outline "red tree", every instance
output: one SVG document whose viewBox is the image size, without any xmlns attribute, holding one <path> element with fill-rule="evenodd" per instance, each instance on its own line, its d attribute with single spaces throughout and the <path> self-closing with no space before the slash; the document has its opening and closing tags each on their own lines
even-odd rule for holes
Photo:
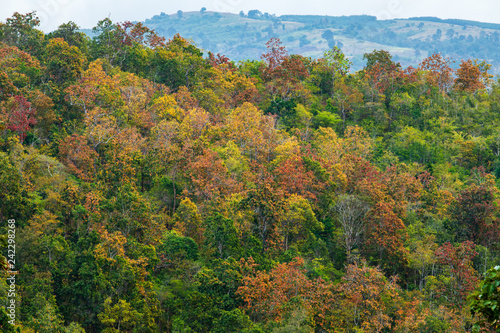
<svg viewBox="0 0 500 333">
<path fill-rule="evenodd" d="M 20 141 L 23 142 L 26 137 L 26 134 L 30 127 L 30 125 L 33 125 L 37 123 L 35 118 L 36 110 L 23 96 L 17 95 L 10 98 L 7 102 L 3 109 L 3 113 L 7 115 L 7 128 L 15 132 L 19 135 Z"/>
<path fill-rule="evenodd" d="M 439 261 L 445 268 L 452 280 L 450 283 L 444 284 L 440 287 L 438 291 L 441 296 L 446 296 L 451 303 L 462 305 L 464 302 L 468 294 L 474 290 L 479 280 L 477 273 L 472 266 L 472 260 L 478 253 L 474 250 L 475 244 L 470 241 L 465 241 L 456 247 L 447 242 L 436 250 L 435 254 Z"/>
</svg>

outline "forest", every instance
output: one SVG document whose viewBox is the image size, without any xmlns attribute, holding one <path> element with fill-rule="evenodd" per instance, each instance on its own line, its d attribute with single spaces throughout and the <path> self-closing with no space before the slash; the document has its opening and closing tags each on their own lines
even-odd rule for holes
<svg viewBox="0 0 500 333">
<path fill-rule="evenodd" d="M 489 74 L 492 65 L 480 60 L 464 60 L 455 66 L 439 52 L 405 68 L 386 51 L 374 50 L 364 55 L 365 67 L 355 72 L 343 50 L 334 45 L 317 59 L 289 53 L 278 38 L 269 39 L 260 60 L 233 61 L 224 55 L 205 52 L 178 34 L 167 40 L 141 23 L 114 23 L 108 18 L 97 22 L 91 39 L 72 21 L 45 35 L 35 12 L 14 15 L 0 24 L 0 245 L 3 255 L 0 273 L 0 331 L 5 332 L 47 333 L 142 332 L 202 333 L 359 332 L 500 332 L 500 79 Z M 9 315 L 8 304 L 15 304 L 15 323 Z M 15 268 L 15 285 L 9 282 Z M 15 255 L 7 248 L 15 244 Z"/>
</svg>

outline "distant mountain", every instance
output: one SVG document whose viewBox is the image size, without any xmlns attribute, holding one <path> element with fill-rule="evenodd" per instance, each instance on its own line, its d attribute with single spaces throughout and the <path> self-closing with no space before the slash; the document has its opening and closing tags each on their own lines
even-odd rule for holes
<svg viewBox="0 0 500 333">
<path fill-rule="evenodd" d="M 207 51 L 223 54 L 233 60 L 259 59 L 265 48 L 265 43 L 272 37 L 279 37 L 290 53 L 313 57 L 321 57 L 324 51 L 335 45 L 339 46 L 354 64 L 353 69 L 360 69 L 364 66 L 363 54 L 378 49 L 387 50 L 404 66 L 417 64 L 424 58 L 434 53 L 441 53 L 456 61 L 456 67 L 461 59 L 482 59 L 493 65 L 493 73 L 500 74 L 500 24 L 495 24 L 453 19 L 445 20 L 433 17 L 416 17 L 408 19 L 379 20 L 375 17 L 366 15 L 356 16 L 285 15 L 278 16 L 254 10 L 245 13 L 235 14 L 205 11 L 201 12 L 180 12 L 169 15 L 164 13 L 145 20 L 145 25 L 156 30 L 161 35 L 170 38 L 177 33 L 186 38 L 192 39 L 197 46 Z"/>
</svg>

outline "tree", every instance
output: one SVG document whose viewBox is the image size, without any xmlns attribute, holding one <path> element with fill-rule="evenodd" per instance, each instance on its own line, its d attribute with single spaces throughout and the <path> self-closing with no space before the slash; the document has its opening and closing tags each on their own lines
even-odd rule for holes
<svg viewBox="0 0 500 333">
<path fill-rule="evenodd" d="M 435 254 L 440 264 L 444 266 L 446 274 L 450 277 L 450 280 L 444 280 L 443 283 L 439 284 L 437 289 L 438 295 L 446 297 L 451 303 L 460 307 L 464 305 L 467 296 L 475 289 L 479 279 L 476 271 L 472 266 L 472 260 L 477 254 L 474 243 L 470 241 L 466 241 L 455 246 L 448 242 L 444 244 L 436 250 Z"/>
<path fill-rule="evenodd" d="M 282 242 L 280 238 L 279 226 L 283 211 L 283 194 L 278 190 L 273 187 L 272 179 L 268 178 L 262 181 L 257 188 L 249 191 L 248 196 L 241 204 L 246 208 L 251 209 L 254 213 L 253 219 L 255 232 L 259 237 L 262 243 L 262 251 L 263 253 L 271 249 L 276 249 Z"/>
<path fill-rule="evenodd" d="M 266 62 L 267 66 L 264 73 L 267 76 L 273 76 L 278 71 L 279 71 L 284 61 L 288 57 L 288 53 L 282 43 L 278 38 L 272 38 L 266 43 L 267 53 L 261 54 L 261 58 Z"/>
<path fill-rule="evenodd" d="M 435 252 L 438 245 L 435 243 L 436 235 L 431 232 L 430 228 L 424 228 L 422 224 L 419 223 L 408 227 L 409 231 L 409 237 L 410 251 L 408 259 L 408 266 L 416 271 L 419 275 L 419 280 L 418 285 L 420 290 L 423 290 L 427 278 L 432 272 L 437 260 Z"/>
<path fill-rule="evenodd" d="M 95 33 L 91 45 L 91 51 L 95 59 L 102 57 L 106 59 L 111 64 L 116 64 L 121 65 L 124 59 L 123 36 L 122 32 L 119 30 L 119 26 L 115 24 L 108 18 L 106 18 L 98 22 L 96 26 L 91 29 Z"/>
<path fill-rule="evenodd" d="M 131 307 L 130 303 L 124 300 L 120 299 L 116 304 L 112 305 L 112 301 L 111 298 L 107 298 L 104 302 L 103 306 L 104 306 L 103 312 L 102 312 L 97 316 L 103 325 L 108 326 L 108 328 L 104 329 L 103 332 L 111 333 L 114 332 L 119 332 L 123 330 L 128 331 L 133 328 L 137 326 L 137 322 L 143 319 L 139 312 Z"/>
<path fill-rule="evenodd" d="M 185 237 L 189 237 L 196 241 L 197 245 L 201 245 L 203 241 L 204 226 L 202 225 L 202 221 L 196 205 L 188 198 L 184 198 L 180 203 L 174 215 L 175 229 L 182 233 Z"/>
<path fill-rule="evenodd" d="M 1 307 L 0 310 L 0 330 L 1 328 L 2 332 L 9 333 L 15 333 L 15 326 L 10 323 L 9 324 L 10 319 L 8 316 L 6 311 L 4 307 Z"/>
<path fill-rule="evenodd" d="M 91 266 L 95 264 L 95 272 L 98 277 L 97 281 L 103 291 L 99 296 L 92 298 L 93 301 L 105 299 L 101 306 L 106 305 L 106 299 L 114 298 L 118 299 L 117 304 L 111 307 L 111 300 L 107 302 L 109 307 L 99 319 L 110 320 L 109 324 L 113 324 L 129 316 L 136 318 L 143 317 L 134 323 L 134 327 L 140 330 L 151 330 L 154 325 L 154 318 L 156 314 L 151 311 L 157 306 L 157 302 L 152 293 L 148 267 L 150 261 L 157 260 L 154 247 L 134 242 L 131 238 L 127 240 L 120 231 L 111 233 L 101 227 L 100 232 L 100 242 L 96 244 L 92 252 L 93 261 L 87 264 Z"/>
<path fill-rule="evenodd" d="M 214 320 L 212 332 L 215 333 L 224 333 L 228 331 L 251 332 L 257 332 L 258 328 L 252 329 L 254 327 L 254 323 L 250 319 L 242 310 L 238 309 L 234 309 L 229 311 L 222 310 L 220 315 Z"/>
<path fill-rule="evenodd" d="M 39 307 L 36 312 L 35 318 L 32 318 L 32 322 L 28 322 L 28 327 L 30 326 L 35 329 L 36 332 L 44 333 L 55 332 L 63 332 L 63 323 L 62 319 L 57 310 L 57 306 L 55 304 L 55 299 L 53 303 L 44 299 L 40 301 Z"/>
<path fill-rule="evenodd" d="M 321 37 L 328 41 L 333 40 L 334 36 L 333 32 L 329 29 L 325 29 L 322 34 Z"/>
<path fill-rule="evenodd" d="M 48 70 L 53 79 L 59 84 L 60 84 L 76 80 L 80 76 L 83 71 L 83 66 L 85 62 L 85 58 L 77 46 L 70 46 L 63 38 L 55 38 L 50 40 L 50 41 L 46 48 L 46 55 Z"/>
<path fill-rule="evenodd" d="M 252 19 L 257 19 L 261 17 L 262 15 L 262 13 L 258 10 L 249 10 L 248 13 L 248 17 Z"/>
<path fill-rule="evenodd" d="M 364 54 L 363 59 L 367 59 L 367 63 L 364 69 L 366 75 L 365 77 L 372 86 L 387 97 L 387 102 L 402 82 L 403 72 L 400 63 L 392 61 L 392 56 L 389 52 L 382 50 L 374 50 L 373 52 Z"/>
<path fill-rule="evenodd" d="M 225 217 L 219 213 L 209 216 L 205 223 L 206 227 L 205 238 L 205 245 L 210 249 L 215 252 L 215 257 L 226 259 L 238 252 L 239 242 L 237 229 L 235 228 L 233 220 Z"/>
<path fill-rule="evenodd" d="M 293 195 L 288 198 L 285 204 L 285 211 L 281 229 L 283 234 L 284 250 L 287 251 L 291 245 L 296 244 L 299 250 L 302 248 L 301 243 L 303 243 L 316 232 L 322 231 L 323 227 L 322 223 L 318 221 L 310 204 L 305 198 L 297 195 Z"/>
<path fill-rule="evenodd" d="M 286 102 L 297 96 L 303 96 L 307 94 L 304 87 L 300 81 L 309 76 L 309 73 L 306 68 L 302 57 L 298 56 L 289 56 L 286 49 L 278 38 L 272 37 L 266 44 L 267 52 L 260 56 L 265 61 L 267 65 L 263 70 L 262 75 L 266 82 L 271 99 L 275 102 L 280 101 Z"/>
<path fill-rule="evenodd" d="M 36 117 L 37 123 L 34 127 L 34 135 L 36 132 L 36 136 L 42 140 L 47 140 L 52 133 L 52 127 L 59 120 L 56 116 L 55 105 L 54 100 L 45 94 L 41 91 L 37 89 L 32 89 L 27 95 L 27 99 L 32 103 L 32 107 L 36 108 Z"/>
<path fill-rule="evenodd" d="M 237 294 L 244 300 L 244 304 L 243 308 L 249 312 L 252 319 L 266 322 L 273 321 L 280 321 L 288 309 L 287 304 L 294 299 L 307 309 L 310 309 L 311 303 L 311 293 L 313 284 L 308 280 L 302 267 L 304 263 L 303 259 L 299 258 L 295 258 L 292 262 L 288 263 L 278 264 L 268 273 L 264 271 L 255 271 L 251 274 L 243 277 L 243 285 L 238 288 Z"/>
<path fill-rule="evenodd" d="M 347 75 L 352 64 L 347 58 L 343 52 L 337 47 L 333 47 L 332 49 L 324 52 L 323 54 L 323 58 L 326 63 L 327 68 L 328 68 L 331 79 L 332 95 L 334 91 L 333 88 L 335 85 L 336 80 Z M 329 30 L 325 30 L 324 35 L 327 31 L 332 32 Z M 331 36 L 333 39 L 333 34 Z"/>
<path fill-rule="evenodd" d="M 369 209 L 369 206 L 364 202 L 360 200 L 353 195 L 341 195 L 337 200 L 335 207 L 342 230 L 343 245 L 346 251 L 347 262 L 351 264 L 354 259 L 352 256 L 352 251 L 355 246 L 359 245 L 362 235 L 366 231 L 365 222 L 365 216 Z"/>
<path fill-rule="evenodd" d="M 356 88 L 352 85 L 346 82 L 343 77 L 335 81 L 332 92 L 332 98 L 337 106 L 339 107 L 342 118 L 343 124 L 343 131 L 345 131 L 347 114 L 350 113 L 363 102 L 363 96 L 361 92 Z"/>
<path fill-rule="evenodd" d="M 393 324 L 392 319 L 397 312 L 397 308 L 400 302 L 399 289 L 396 278 L 387 279 L 379 269 L 368 267 L 364 261 L 360 264 L 356 263 L 347 266 L 346 273 L 341 283 L 335 287 L 343 296 L 340 300 L 340 313 L 335 323 L 337 327 L 341 327 L 347 332 L 358 330 L 373 332 L 382 332 L 385 330 L 391 330 Z"/>
<path fill-rule="evenodd" d="M 472 184 L 461 191 L 457 199 L 449 208 L 451 215 L 451 221 L 446 225 L 451 229 L 456 241 L 462 242 L 468 240 L 481 244 L 488 247 L 496 243 L 500 236 L 500 232 L 498 228 L 496 188 L 492 186 L 491 174 L 489 180 L 481 184 Z"/>
<path fill-rule="evenodd" d="M 229 132 L 229 137 L 239 148 L 242 154 L 248 158 L 249 162 L 258 162 L 262 163 L 270 158 L 273 151 L 277 144 L 277 138 L 280 137 L 280 133 L 275 126 L 276 119 L 271 116 L 264 116 L 262 111 L 252 104 L 246 103 L 238 107 L 231 112 L 227 120 L 227 128 Z"/>
<path fill-rule="evenodd" d="M 466 61 L 462 60 L 460 67 L 456 71 L 456 78 L 454 84 L 455 88 L 459 91 L 464 91 L 474 93 L 479 90 L 484 89 L 489 80 L 490 76 L 487 72 L 492 66 L 484 62 L 480 63 L 476 60 L 473 61 L 469 59 Z"/>
<path fill-rule="evenodd" d="M 450 88 L 453 81 L 453 76 L 454 72 L 450 65 L 451 65 L 451 60 L 442 56 L 441 54 L 437 54 L 435 53 L 429 57 L 424 59 L 419 66 L 419 70 L 423 71 L 426 78 L 427 83 L 431 86 L 437 87 L 439 91 L 444 92 L 448 92 Z"/>
<path fill-rule="evenodd" d="M 197 85 L 194 95 L 197 97 L 201 106 L 214 115 L 216 121 L 225 113 L 227 109 L 237 107 L 246 102 L 254 102 L 257 96 L 257 89 L 254 81 L 239 73 L 233 63 L 225 56 L 218 54 L 215 57 L 211 52 L 209 56 L 209 61 L 213 68 L 209 71 L 210 79 L 201 85 Z"/>
<path fill-rule="evenodd" d="M 80 27 L 73 21 L 69 21 L 68 23 L 64 23 L 59 26 L 58 29 L 48 34 L 47 36 L 49 39 L 56 38 L 62 38 L 66 42 L 67 42 L 69 46 L 75 46 L 85 55 L 88 51 L 88 45 L 90 42 L 90 38 L 84 33 L 80 31 Z"/>
<path fill-rule="evenodd" d="M 152 52 L 148 52 L 150 48 L 164 47 L 165 38 L 157 35 L 154 30 L 149 29 L 139 22 L 134 24 L 128 21 L 116 24 L 107 18 L 98 22 L 97 26 L 92 29 L 95 34 L 91 44 L 91 51 L 95 59 L 100 58 L 105 58 L 110 64 L 122 66 L 131 71 L 138 72 L 145 70 L 142 62 L 147 61 L 148 57 L 144 58 L 144 54 L 151 55 Z"/>
<path fill-rule="evenodd" d="M 499 309 L 500 303 L 500 266 L 495 266 L 487 271 L 484 275 L 484 279 L 480 282 L 479 290 L 474 291 L 469 297 L 471 301 L 471 313 L 479 317 L 479 321 L 473 327 L 479 331 L 481 326 L 485 326 L 486 322 L 490 324 L 498 332 L 500 329 L 500 313 Z"/>
<path fill-rule="evenodd" d="M 392 55 L 388 52 L 384 50 L 374 50 L 373 52 L 364 54 L 363 59 L 367 61 L 365 68 L 365 70 L 369 70 L 371 69 L 378 64 L 383 68 L 388 69 L 395 66 L 400 67 L 399 63 L 396 64 L 392 59 Z"/>
<path fill-rule="evenodd" d="M 229 175 L 227 168 L 220 159 L 217 154 L 210 150 L 204 150 L 202 154 L 194 161 L 187 165 L 187 172 L 190 177 L 194 187 L 193 191 L 195 195 L 206 200 L 211 200 L 228 195 L 239 191 L 240 185 L 233 179 Z"/>
<path fill-rule="evenodd" d="M 167 85 L 176 91 L 183 86 L 189 88 L 196 85 L 202 71 L 207 66 L 206 62 L 202 57 L 203 53 L 190 42 L 176 33 L 172 39 L 166 43 L 165 47 L 158 47 L 154 49 L 154 53 L 151 60 L 150 79 Z"/>
<path fill-rule="evenodd" d="M 102 127 L 98 124 L 108 124 L 107 126 L 116 121 L 113 112 L 109 108 L 117 109 L 121 106 L 123 102 L 117 83 L 108 75 L 104 69 L 102 60 L 98 60 L 89 64 L 89 68 L 83 72 L 82 76 L 78 82 L 65 89 L 66 95 L 66 99 L 70 105 L 77 109 L 78 114 L 73 117 L 78 118 L 84 117 L 84 118 L 90 128 L 90 132 L 94 133 L 98 136 L 109 138 L 116 134 L 102 133 L 98 135 L 96 134 L 103 131 L 99 130 Z M 102 142 L 95 138 L 94 146 L 96 147 Z M 91 134 L 88 136 L 92 137 L 95 135 Z M 106 115 L 102 115 L 103 111 Z"/>
<path fill-rule="evenodd" d="M 0 35 L 5 43 L 11 46 L 15 46 L 22 50 L 31 54 L 36 55 L 43 50 L 43 43 L 44 35 L 42 31 L 35 29 L 41 23 L 34 10 L 33 12 L 22 14 L 15 12 L 12 17 L 7 19 L 5 24 L 0 24 Z"/>
<path fill-rule="evenodd" d="M 385 268 L 394 270 L 399 265 L 405 265 L 407 261 L 408 251 L 404 244 L 404 240 L 406 236 L 406 229 L 403 222 L 394 211 L 394 203 L 380 201 L 373 206 L 366 216 L 368 229 L 366 235 L 366 249 L 371 249 L 378 254 L 378 258 L 377 262 L 385 264 Z"/>
<path fill-rule="evenodd" d="M 5 221 L 9 219 L 14 219 L 18 216 L 22 201 L 22 175 L 10 161 L 8 156 L 5 152 L 0 152 L 0 218 Z"/>
<path fill-rule="evenodd" d="M 155 30 L 152 30 L 145 26 L 141 22 L 135 23 L 135 24 L 129 21 L 126 21 L 117 25 L 119 34 L 122 36 L 123 40 L 122 42 L 124 46 L 133 48 L 135 46 L 140 46 L 152 48 L 161 47 L 165 47 L 165 38 L 161 37 L 156 34 Z M 128 51 L 133 51 L 129 49 Z"/>
<path fill-rule="evenodd" d="M 32 104 L 26 100 L 26 98 L 20 95 L 16 95 L 8 99 L 2 108 L 2 112 L 3 116 L 7 118 L 7 128 L 17 133 L 21 142 L 23 142 L 26 137 L 27 133 L 30 129 L 30 126 L 38 123 L 35 117 L 36 111 Z"/>
<path fill-rule="evenodd" d="M 19 94 L 18 90 L 27 87 L 33 87 L 40 82 L 40 80 L 44 72 L 42 67 L 36 58 L 14 46 L 7 46 L 4 44 L 0 44 L 0 64 L 1 68 L 0 72 L 2 77 L 2 83 L 0 97 L 3 97 L 2 100 L 15 94 Z"/>
<path fill-rule="evenodd" d="M 160 260 L 160 265 L 168 265 L 177 264 L 182 262 L 186 260 L 196 260 L 199 258 L 199 254 L 198 247 L 194 240 L 188 237 L 184 237 L 175 231 L 166 232 L 162 237 L 161 242 L 158 246 L 157 252 Z"/>
<path fill-rule="evenodd" d="M 292 156 L 280 161 L 281 162 L 275 170 L 277 181 L 286 196 L 294 195 L 301 195 L 302 197 L 316 199 L 313 193 L 315 185 L 320 188 L 321 184 L 315 184 L 314 174 L 311 170 L 307 170 L 304 164 L 304 162 L 301 156 L 297 154 L 293 154 Z"/>
</svg>

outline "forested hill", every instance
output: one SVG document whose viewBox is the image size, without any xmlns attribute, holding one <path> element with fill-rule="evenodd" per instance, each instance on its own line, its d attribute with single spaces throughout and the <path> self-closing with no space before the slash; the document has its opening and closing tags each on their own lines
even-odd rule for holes
<svg viewBox="0 0 500 333">
<path fill-rule="evenodd" d="M 258 333 L 313 332 L 454 333 L 499 331 L 500 257 L 500 80 L 489 75 L 490 65 L 485 61 L 461 60 L 454 69 L 449 59 L 435 53 L 406 67 L 385 50 L 368 50 L 361 69 L 355 72 L 343 51 L 334 45 L 318 59 L 291 53 L 277 37 L 262 42 L 261 60 L 234 61 L 225 55 L 203 52 L 195 43 L 177 34 L 166 40 L 141 23 L 98 21 L 91 39 L 70 21 L 47 35 L 40 31 L 35 13 L 17 14 L 0 23 L 0 333 L 51 333 Z"/>
<path fill-rule="evenodd" d="M 225 55 L 234 60 L 259 59 L 264 50 L 264 43 L 272 37 L 278 37 L 292 53 L 318 58 L 322 56 L 323 51 L 335 45 L 340 47 L 353 63 L 353 69 L 361 69 L 363 65 L 362 55 L 375 49 L 383 49 L 389 51 L 395 59 L 405 66 L 419 62 L 424 58 L 434 53 L 441 53 L 445 56 L 457 61 L 464 59 L 475 58 L 488 61 L 493 66 L 492 73 L 500 74 L 500 24 L 495 24 L 453 19 L 443 20 L 431 17 L 417 17 L 409 19 L 379 20 L 372 16 L 344 16 L 340 17 L 305 15 L 292 15 L 277 16 L 255 10 L 246 13 L 235 14 L 203 11 L 178 13 L 169 15 L 162 13 L 146 20 L 145 25 L 156 30 L 159 34 L 169 39 L 177 33 L 186 38 L 191 38 L 200 48 Z"/>
</svg>

